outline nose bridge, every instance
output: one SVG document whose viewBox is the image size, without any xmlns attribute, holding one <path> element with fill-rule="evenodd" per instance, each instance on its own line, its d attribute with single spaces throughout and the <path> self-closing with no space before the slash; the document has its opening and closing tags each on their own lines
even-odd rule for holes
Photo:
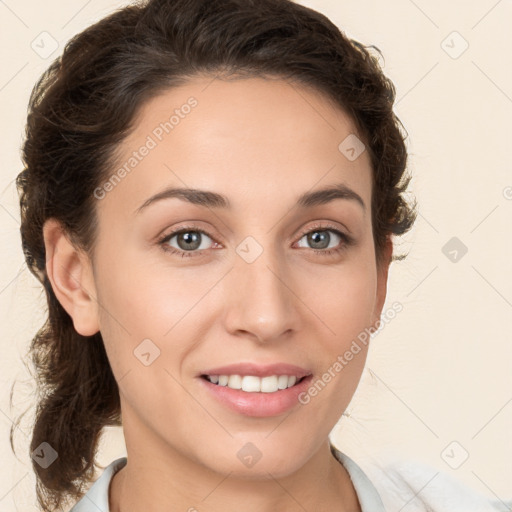
<svg viewBox="0 0 512 512">
<path fill-rule="evenodd" d="M 273 249 L 269 243 L 265 246 L 251 237 L 248 237 L 237 246 L 234 267 L 231 273 L 232 284 L 230 288 L 232 295 L 230 303 L 230 309 L 227 316 L 228 328 L 231 332 L 242 331 L 250 333 L 260 341 L 270 341 L 282 335 L 288 330 L 296 327 L 296 301 L 292 292 L 293 288 L 286 267 L 286 263 Z"/>
</svg>

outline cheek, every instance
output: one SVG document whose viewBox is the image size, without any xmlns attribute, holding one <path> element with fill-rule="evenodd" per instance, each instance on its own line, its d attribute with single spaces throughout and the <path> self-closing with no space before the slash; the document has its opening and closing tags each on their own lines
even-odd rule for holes
<svg viewBox="0 0 512 512">
<path fill-rule="evenodd" d="M 106 257 L 98 265 L 97 280 L 98 300 L 100 304 L 100 328 L 108 358 L 126 408 L 138 411 L 140 416 L 171 424 L 172 409 L 186 407 L 187 396 L 181 391 L 180 363 L 187 349 L 186 343 L 170 345 L 174 333 L 173 328 L 186 313 L 186 307 L 179 293 L 175 293 L 176 286 L 181 286 L 180 277 L 169 278 L 173 273 L 166 275 L 146 265 L 143 260 L 133 261 L 126 254 L 113 261 Z"/>
<path fill-rule="evenodd" d="M 204 306 L 208 301 L 200 301 L 219 279 L 212 271 L 199 266 L 194 269 L 181 269 L 177 266 L 173 267 L 158 266 L 143 255 L 126 252 L 114 258 L 110 257 L 113 248 L 105 244 L 97 259 L 96 285 L 98 294 L 100 329 L 112 367 L 118 377 L 133 369 L 140 369 L 141 362 L 137 356 L 149 352 L 158 356 L 154 364 L 164 366 L 175 373 L 180 370 L 176 367 L 194 342 L 194 337 L 200 329 L 199 318 L 205 318 Z M 173 343 L 177 339 L 183 340 L 179 343 Z M 166 349 L 172 345 L 172 352 Z"/>
<path fill-rule="evenodd" d="M 331 347 L 340 349 L 352 339 L 357 337 L 360 332 L 370 325 L 376 298 L 376 271 L 362 259 L 359 263 L 333 268 L 321 275 L 317 275 L 313 278 L 309 277 L 304 279 L 301 285 L 303 302 L 318 316 L 319 322 L 323 325 L 322 332 L 322 337 Z"/>
<path fill-rule="evenodd" d="M 361 257 L 358 261 L 317 277 L 313 281 L 317 286 L 311 287 L 311 279 L 305 280 L 303 284 L 304 291 L 303 300 L 318 316 L 317 337 L 318 378 L 320 382 L 310 388 L 311 398 L 321 395 L 322 399 L 314 400 L 320 416 L 325 417 L 331 415 L 336 416 L 337 412 L 344 410 L 350 401 L 359 382 L 366 360 L 370 339 L 369 329 L 376 298 L 376 271 L 372 266 L 371 258 L 366 259 Z"/>
<path fill-rule="evenodd" d="M 98 296 L 106 311 L 103 316 L 105 324 L 119 327 L 125 334 L 129 333 L 132 338 L 153 336 L 161 338 L 186 311 L 186 305 L 200 292 L 192 286 L 184 286 L 184 277 L 179 269 L 168 270 L 151 265 L 145 257 L 136 258 L 126 254 L 114 261 L 106 259 L 98 265 Z"/>
</svg>

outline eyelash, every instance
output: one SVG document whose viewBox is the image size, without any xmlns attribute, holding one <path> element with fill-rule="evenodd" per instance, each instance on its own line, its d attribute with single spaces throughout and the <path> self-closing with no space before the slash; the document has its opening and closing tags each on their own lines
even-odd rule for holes
<svg viewBox="0 0 512 512">
<path fill-rule="evenodd" d="M 336 248 L 326 249 L 322 250 L 318 249 L 309 249 L 312 251 L 323 256 L 327 257 L 336 255 L 354 244 L 355 240 L 350 236 L 329 225 L 315 225 L 300 233 L 299 241 L 306 235 L 313 232 L 319 232 L 328 231 L 333 232 L 341 238 L 340 246 Z M 193 232 L 204 234 L 215 242 L 215 239 L 205 231 L 193 225 L 188 225 L 180 228 L 159 238 L 157 242 L 162 248 L 166 252 L 183 257 L 193 257 L 202 256 L 201 251 L 182 251 L 170 246 L 167 244 L 173 237 L 182 233 Z"/>
</svg>

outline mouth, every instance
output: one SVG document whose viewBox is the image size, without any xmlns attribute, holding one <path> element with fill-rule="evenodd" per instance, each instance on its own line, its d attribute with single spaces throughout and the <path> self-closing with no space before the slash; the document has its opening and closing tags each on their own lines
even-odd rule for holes
<svg viewBox="0 0 512 512">
<path fill-rule="evenodd" d="M 254 361 L 241 361 L 233 364 L 202 369 L 197 375 L 206 397 L 210 398 L 234 412 L 250 417 L 269 417 L 283 414 L 301 405 L 298 397 L 305 392 L 313 378 L 313 374 L 309 369 L 284 362 L 264 363 L 258 363 Z"/>
<path fill-rule="evenodd" d="M 213 375 L 204 374 L 200 377 L 217 386 L 226 387 L 235 390 L 240 390 L 249 393 L 275 393 L 299 385 L 308 375 L 303 376 L 291 375 L 271 375 L 262 377 L 254 375 L 227 374 Z"/>
</svg>

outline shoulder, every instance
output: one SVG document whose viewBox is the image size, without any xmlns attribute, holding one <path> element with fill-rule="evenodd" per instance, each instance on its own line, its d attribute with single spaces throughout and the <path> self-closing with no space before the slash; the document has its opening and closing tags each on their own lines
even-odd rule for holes
<svg viewBox="0 0 512 512">
<path fill-rule="evenodd" d="M 426 464 L 413 460 L 395 459 L 366 469 L 367 474 L 381 496 L 386 510 L 401 509 L 406 507 L 407 512 L 503 512 L 512 510 L 512 501 L 504 502 L 497 499 L 493 500 L 480 494 L 449 474 Z"/>
<path fill-rule="evenodd" d="M 122 457 L 113 461 L 105 468 L 100 476 L 92 485 L 89 489 L 73 507 L 69 512 L 109 512 L 109 486 L 113 476 L 119 470 L 127 464 L 127 457 Z"/>
</svg>

